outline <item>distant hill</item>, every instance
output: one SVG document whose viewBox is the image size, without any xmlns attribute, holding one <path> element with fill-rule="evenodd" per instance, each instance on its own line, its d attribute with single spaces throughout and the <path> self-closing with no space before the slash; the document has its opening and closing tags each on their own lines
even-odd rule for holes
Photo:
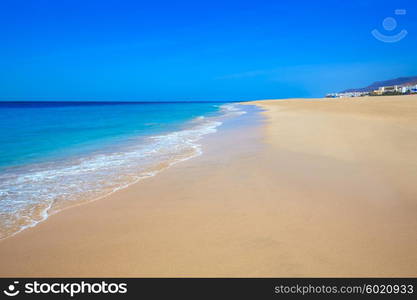
<svg viewBox="0 0 417 300">
<path fill-rule="evenodd" d="M 377 81 L 366 87 L 360 88 L 348 89 L 343 91 L 342 93 L 351 92 L 369 92 L 378 89 L 378 88 L 383 86 L 406 85 L 413 85 L 417 84 L 417 76 L 412 76 L 414 77 L 402 77 L 394 79 L 382 81 Z"/>
</svg>

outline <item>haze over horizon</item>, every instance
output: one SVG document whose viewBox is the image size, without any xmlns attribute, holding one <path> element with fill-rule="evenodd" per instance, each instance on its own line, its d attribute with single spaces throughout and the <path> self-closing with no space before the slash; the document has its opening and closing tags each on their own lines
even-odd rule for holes
<svg viewBox="0 0 417 300">
<path fill-rule="evenodd" d="M 300 97 L 322 97 L 325 93 L 366 86 L 374 82 L 400 77 L 417 75 L 417 3 L 411 0 L 389 1 L 351 1 L 347 2 L 322 1 L 318 4 L 307 1 L 212 1 L 208 4 L 189 1 L 155 1 L 148 3 L 133 1 L 35 1 L 7 0 L 2 2 L 0 13 L 0 36 L 2 43 L 0 50 L 0 101 L 14 100 L 165 101 L 218 101 Z M 409 35 L 395 43 L 383 43 L 371 35 L 373 28 L 390 37 L 405 29 Z M 390 31 L 383 28 L 382 21 L 388 17 L 394 18 L 398 25 Z M 395 9 L 405 9 L 407 14 L 395 15 Z"/>
</svg>

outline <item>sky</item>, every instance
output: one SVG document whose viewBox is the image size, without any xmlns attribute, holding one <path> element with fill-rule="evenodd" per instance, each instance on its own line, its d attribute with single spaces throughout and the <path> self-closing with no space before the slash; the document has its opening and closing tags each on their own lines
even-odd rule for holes
<svg viewBox="0 0 417 300">
<path fill-rule="evenodd" d="M 273 98 L 316 97 L 350 88 L 368 86 L 371 82 L 406 76 L 417 76 L 417 0 L 343 1 L 305 1 L 301 0 L 249 1 L 197 1 L 59 0 L 1 0 L 0 8 L 0 100 L 55 101 L 236 101 Z M 386 36 L 395 36 L 406 30 L 408 35 L 394 43 L 381 42 L 371 34 L 372 29 Z"/>
</svg>

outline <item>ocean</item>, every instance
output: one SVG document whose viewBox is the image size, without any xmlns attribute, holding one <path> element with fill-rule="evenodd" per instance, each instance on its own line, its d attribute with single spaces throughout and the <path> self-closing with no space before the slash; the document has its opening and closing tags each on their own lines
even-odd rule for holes
<svg viewBox="0 0 417 300">
<path fill-rule="evenodd" d="M 31 227 L 44 220 L 51 214 L 84 201 L 92 201 L 145 178 L 152 176 L 175 163 L 200 155 L 202 151 L 199 141 L 206 135 L 217 131 L 224 121 L 245 114 L 245 106 L 232 103 L 198 102 L 134 102 L 0 102 L 0 239 L 10 236 L 26 228 Z"/>
</svg>

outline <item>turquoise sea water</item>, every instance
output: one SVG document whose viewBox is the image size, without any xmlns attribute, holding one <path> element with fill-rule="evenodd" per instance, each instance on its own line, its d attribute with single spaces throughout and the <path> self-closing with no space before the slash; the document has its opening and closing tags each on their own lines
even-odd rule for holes
<svg viewBox="0 0 417 300">
<path fill-rule="evenodd" d="M 48 215 L 79 202 L 98 198 L 139 180 L 154 175 L 166 167 L 183 160 L 199 155 L 202 151 L 199 141 L 206 134 L 214 133 L 225 120 L 237 117 L 245 113 L 242 105 L 219 103 L 196 103 L 184 102 L 150 103 L 26 102 L 0 102 L 0 238 L 4 238 L 46 219 Z"/>
</svg>

